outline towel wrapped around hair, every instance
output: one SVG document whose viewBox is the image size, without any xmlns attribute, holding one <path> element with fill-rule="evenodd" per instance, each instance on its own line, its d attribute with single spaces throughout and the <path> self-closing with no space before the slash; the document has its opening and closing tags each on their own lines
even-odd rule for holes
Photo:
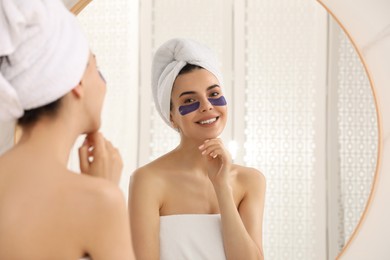
<svg viewBox="0 0 390 260">
<path fill-rule="evenodd" d="M 74 15 L 68 11 L 60 0 L 0 0 L 0 57 L 2 57 L 2 64 L 0 64 L 0 121 L 13 121 L 24 115 L 24 110 L 28 110 L 48 104 L 60 98 L 66 94 L 80 82 L 86 68 L 89 57 L 89 47 L 86 39 Z"/>
<path fill-rule="evenodd" d="M 168 41 L 159 47 L 154 56 L 152 67 L 152 90 L 156 108 L 162 118 L 168 125 L 172 127 L 170 120 L 170 105 L 172 88 L 175 80 L 182 68 L 187 64 L 197 65 L 211 72 L 223 86 L 222 75 L 218 67 L 218 62 L 214 53 L 206 46 L 195 41 L 188 39 L 176 38 Z"/>
</svg>

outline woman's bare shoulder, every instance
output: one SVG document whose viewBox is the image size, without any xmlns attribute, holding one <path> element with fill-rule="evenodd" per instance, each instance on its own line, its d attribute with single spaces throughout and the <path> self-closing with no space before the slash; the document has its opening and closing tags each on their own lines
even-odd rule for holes
<svg viewBox="0 0 390 260">
<path fill-rule="evenodd" d="M 67 210 L 70 219 L 73 219 L 72 234 L 78 234 L 76 239 L 80 239 L 80 244 L 83 244 L 86 252 L 95 252 L 100 251 L 99 246 L 106 244 L 106 238 L 112 236 L 117 235 L 122 238 L 121 233 L 117 230 L 128 230 L 128 222 L 127 207 L 124 194 L 118 185 L 107 180 L 82 174 L 81 175 L 71 174 L 74 179 L 69 181 L 66 185 L 73 184 L 75 188 L 68 189 L 73 193 L 66 196 L 71 197 L 67 206 L 71 204 L 72 211 Z"/>
<path fill-rule="evenodd" d="M 94 214 L 98 211 L 105 210 L 103 209 L 116 211 L 114 207 L 125 205 L 125 201 L 123 193 L 117 185 L 107 180 L 101 178 L 88 176 L 83 174 L 73 174 L 71 173 L 68 180 L 64 180 L 63 185 L 67 186 L 63 188 L 70 187 L 68 196 L 71 196 L 75 201 L 73 205 L 78 208 L 86 214 Z"/>
<path fill-rule="evenodd" d="M 146 195 L 149 198 L 158 198 L 158 200 L 161 200 L 165 193 L 169 184 L 170 177 L 175 170 L 174 161 L 170 154 L 167 154 L 135 170 L 132 174 L 130 178 L 129 191 L 129 198 L 140 198 L 145 199 Z"/>
<path fill-rule="evenodd" d="M 42 232 L 33 245 L 38 248 L 43 245 L 53 248 L 63 248 L 64 239 L 72 238 L 70 244 L 78 252 L 84 251 L 90 242 L 97 239 L 98 234 L 102 233 L 105 226 L 109 226 L 113 223 L 117 222 L 118 216 L 126 214 L 126 204 L 123 194 L 117 186 L 99 178 L 76 174 L 65 169 L 57 168 L 44 172 L 32 168 L 28 175 L 24 172 L 17 172 L 17 176 L 9 175 L 13 179 L 7 183 L 15 189 L 8 189 L 3 192 L 4 198 L 8 200 L 7 207 L 4 212 L 3 216 L 11 212 L 17 216 L 15 220 L 28 218 L 28 221 L 20 222 L 16 229 L 23 229 L 21 233 L 27 237 L 31 236 L 31 230 L 45 230 L 50 233 Z M 38 210 L 46 214 L 32 214 Z M 24 207 L 16 206 L 24 203 Z"/>
<path fill-rule="evenodd" d="M 136 169 L 132 175 L 132 178 L 148 179 L 149 180 L 162 181 L 167 173 L 171 172 L 175 170 L 174 157 L 169 153 L 158 158 L 143 166 Z"/>
<path fill-rule="evenodd" d="M 234 173 L 236 182 L 241 186 L 249 188 L 250 187 L 256 187 L 254 188 L 264 187 L 266 182 L 266 179 L 263 173 L 257 169 L 240 165 L 233 164 L 232 169 Z"/>
</svg>

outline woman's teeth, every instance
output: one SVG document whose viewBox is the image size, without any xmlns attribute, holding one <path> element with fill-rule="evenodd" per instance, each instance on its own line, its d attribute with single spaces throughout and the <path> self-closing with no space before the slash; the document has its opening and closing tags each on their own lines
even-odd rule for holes
<svg viewBox="0 0 390 260">
<path fill-rule="evenodd" d="M 210 124 L 216 121 L 217 119 L 218 118 L 214 118 L 206 120 L 198 122 L 203 125 L 204 124 Z"/>
</svg>

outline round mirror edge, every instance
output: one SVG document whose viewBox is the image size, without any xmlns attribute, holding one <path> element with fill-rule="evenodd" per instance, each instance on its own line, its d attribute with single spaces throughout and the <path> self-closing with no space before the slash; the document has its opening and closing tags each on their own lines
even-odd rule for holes
<svg viewBox="0 0 390 260">
<path fill-rule="evenodd" d="M 340 27 L 345 33 L 351 42 L 358 55 L 359 58 L 363 65 L 365 71 L 369 80 L 372 92 L 376 110 L 378 130 L 378 141 L 377 160 L 374 174 L 373 179 L 371 186 L 371 190 L 362 214 L 359 221 L 351 235 L 341 251 L 337 256 L 336 259 L 340 259 L 343 255 L 348 249 L 357 236 L 362 225 L 367 216 L 367 213 L 374 198 L 374 194 L 378 183 L 379 169 L 381 164 L 383 144 L 382 139 L 382 130 L 381 113 L 378 102 L 376 89 L 373 82 L 372 76 L 360 48 L 359 48 L 352 36 L 332 10 L 330 9 L 326 3 L 326 0 L 316 0 L 333 18 Z"/>
<path fill-rule="evenodd" d="M 80 13 L 92 0 L 79 0 L 76 4 L 75 3 L 71 9 L 70 7 L 70 11 L 74 14 L 76 15 Z"/>
</svg>

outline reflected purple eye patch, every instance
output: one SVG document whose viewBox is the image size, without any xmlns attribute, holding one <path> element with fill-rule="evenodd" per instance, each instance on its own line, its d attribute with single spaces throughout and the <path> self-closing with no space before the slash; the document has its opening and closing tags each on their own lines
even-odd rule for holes
<svg viewBox="0 0 390 260">
<path fill-rule="evenodd" d="M 179 113 L 184 116 L 185 115 L 192 112 L 196 111 L 200 106 L 200 102 L 198 101 L 188 105 L 184 105 L 179 107 Z M 226 100 L 225 100 L 224 96 L 221 96 L 221 97 L 214 99 L 215 98 L 210 98 L 208 99 L 211 104 L 215 106 L 223 106 L 227 104 Z"/>
<path fill-rule="evenodd" d="M 199 110 L 200 102 L 195 102 L 193 103 L 188 105 L 184 105 L 179 107 L 179 113 L 184 116 L 185 115 L 192 112 L 196 111 L 198 108 Z"/>
</svg>

